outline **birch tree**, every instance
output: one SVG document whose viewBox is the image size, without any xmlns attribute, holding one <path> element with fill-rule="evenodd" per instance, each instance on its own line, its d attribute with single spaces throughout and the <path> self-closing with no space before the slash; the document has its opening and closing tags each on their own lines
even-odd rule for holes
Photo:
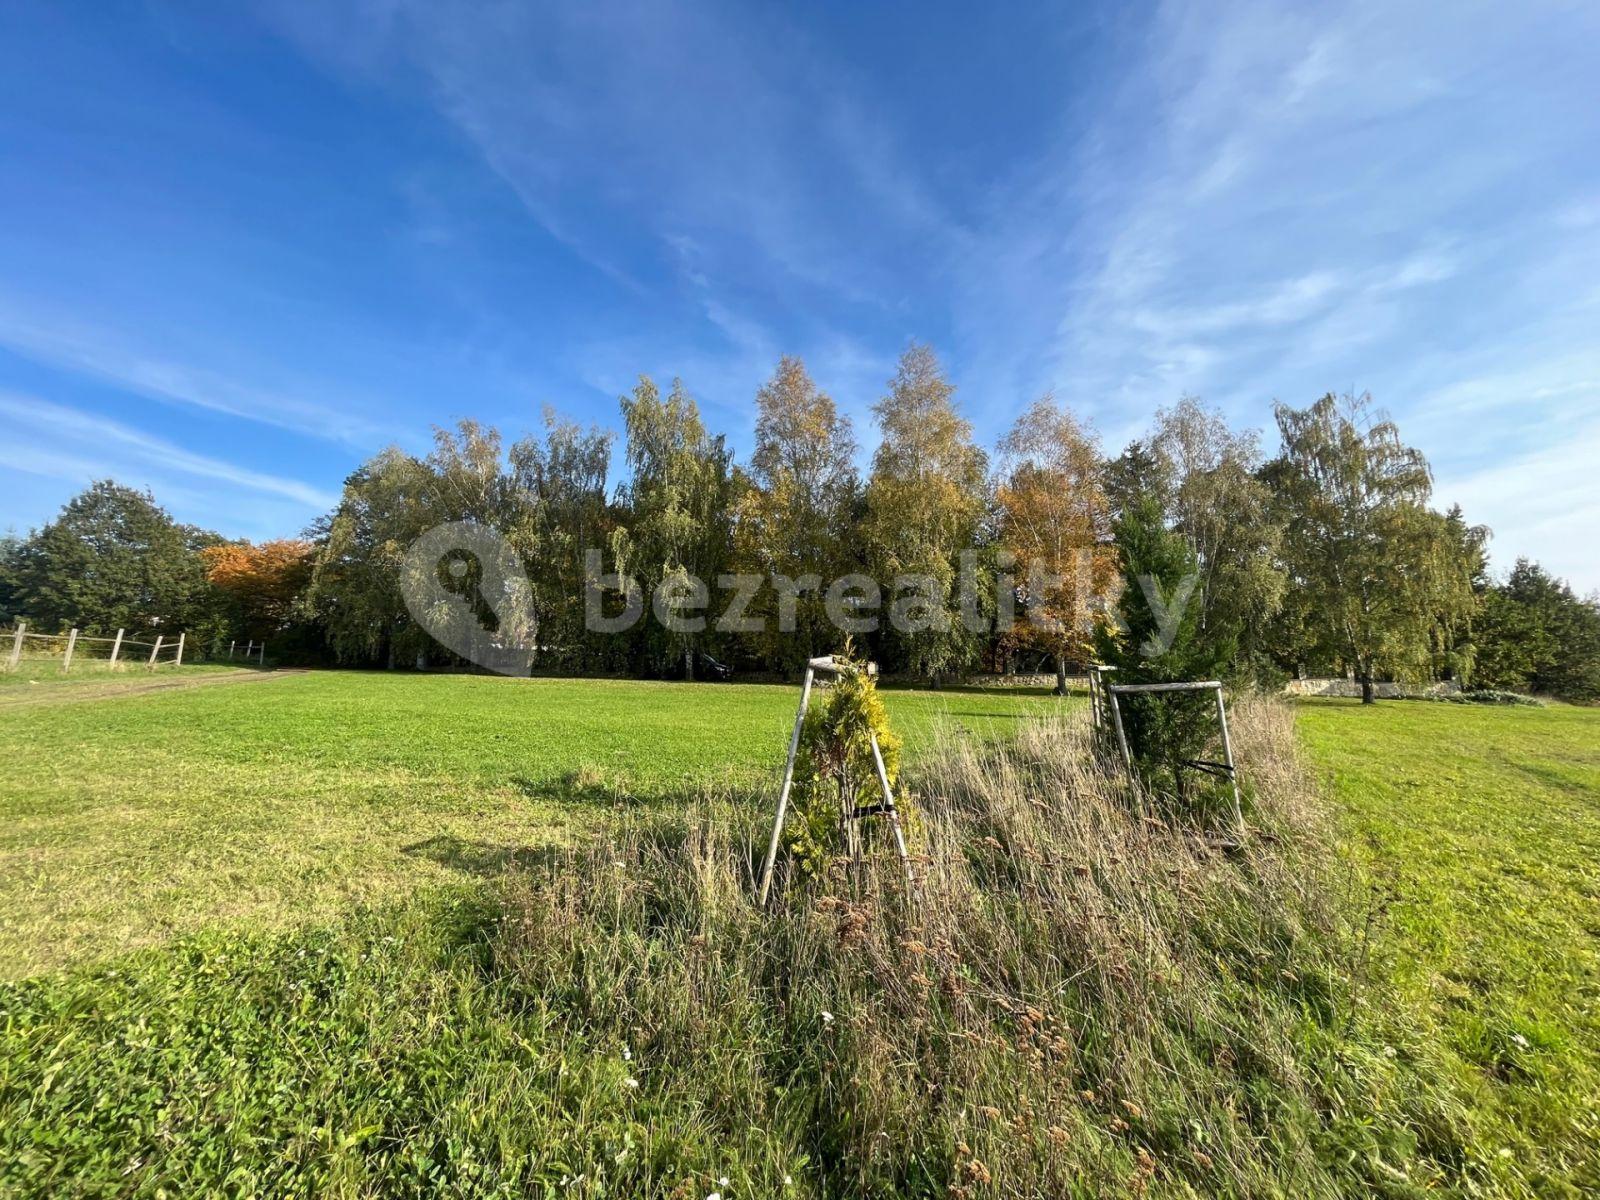
<svg viewBox="0 0 1600 1200">
<path fill-rule="evenodd" d="M 748 486 L 740 496 L 735 524 L 736 566 L 766 580 L 750 607 L 749 617 L 762 626 L 754 641 L 764 660 L 791 667 L 803 664 L 808 658 L 837 649 L 838 636 L 827 620 L 824 590 L 833 580 L 852 570 L 850 524 L 860 485 L 854 465 L 855 444 L 850 421 L 838 412 L 832 399 L 817 388 L 799 359 L 785 356 L 756 395 L 757 417 Z"/>
<path fill-rule="evenodd" d="M 1200 632 L 1220 643 L 1232 643 L 1243 661 L 1230 664 L 1230 670 L 1247 673 L 1269 661 L 1269 625 L 1283 604 L 1286 577 L 1279 559 L 1283 520 L 1272 504 L 1272 492 L 1259 476 L 1262 456 L 1255 431 L 1234 431 L 1220 412 L 1193 398 L 1184 398 L 1175 407 L 1158 412 L 1149 445 L 1160 477 L 1159 493 L 1169 525 L 1189 542 L 1198 564 L 1197 616 Z"/>
<path fill-rule="evenodd" d="M 864 537 L 869 561 L 880 584 L 890 587 L 891 627 L 883 639 L 909 671 L 933 677 L 971 665 L 983 644 L 983 635 L 969 627 L 960 600 L 961 553 L 979 546 L 987 513 L 985 453 L 973 443 L 971 426 L 955 409 L 954 390 L 931 348 L 915 343 L 903 354 L 888 393 L 873 407 L 882 436 L 865 495 Z M 969 580 L 974 596 L 992 595 L 992 574 Z"/>
<path fill-rule="evenodd" d="M 635 575 L 652 601 L 655 620 L 643 622 L 637 645 L 654 669 L 666 670 L 672 660 L 681 661 L 685 678 L 694 678 L 694 656 L 710 633 L 710 587 L 727 561 L 734 487 L 731 456 L 722 437 L 707 434 L 696 405 L 677 379 L 666 398 L 648 377 L 642 377 L 631 395 L 621 399 L 630 477 L 621 497 L 627 520 L 627 539 L 619 544 L 627 561 L 618 565 Z"/>
<path fill-rule="evenodd" d="M 1303 410 L 1279 404 L 1274 410 L 1282 442 L 1280 454 L 1263 472 L 1285 522 L 1282 556 L 1289 575 L 1286 609 L 1305 641 L 1303 653 L 1337 659 L 1354 671 L 1365 703 L 1374 702 L 1374 681 L 1381 671 L 1403 677 L 1421 676 L 1429 668 L 1433 621 L 1472 585 L 1457 556 L 1450 552 L 1441 516 L 1428 508 L 1432 476 L 1422 452 L 1404 444 L 1394 423 L 1373 412 L 1370 396 L 1336 398 L 1330 393 Z"/>
<path fill-rule="evenodd" d="M 584 629 L 585 551 L 603 548 L 617 524 L 605 493 L 614 435 L 594 427 L 586 429 L 546 409 L 544 439 L 528 436 L 514 444 L 510 452 L 512 481 L 527 510 L 528 519 L 515 542 L 531 579 L 542 648 L 574 665 L 589 665 L 592 660 L 604 660 L 606 648 Z"/>
</svg>

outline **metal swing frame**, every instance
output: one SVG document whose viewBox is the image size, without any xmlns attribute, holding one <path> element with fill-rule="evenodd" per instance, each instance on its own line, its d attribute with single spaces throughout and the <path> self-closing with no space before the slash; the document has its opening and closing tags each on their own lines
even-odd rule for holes
<svg viewBox="0 0 1600 1200">
<path fill-rule="evenodd" d="M 1191 682 L 1137 684 L 1118 685 L 1105 683 L 1102 678 L 1099 685 L 1110 715 L 1111 722 L 1124 763 L 1131 778 L 1134 774 L 1133 758 L 1122 720 L 1119 696 L 1133 694 L 1150 694 L 1207 691 L 1213 691 L 1224 761 L 1220 763 L 1201 759 L 1182 760 L 1181 765 L 1229 781 L 1232 791 L 1234 823 L 1241 832 L 1244 828 L 1241 797 L 1228 727 L 1222 683 L 1215 680 Z M 1110 667 L 1090 667 L 1091 689 L 1098 671 L 1115 671 Z M 1101 724 L 1097 714 L 1096 725 Z"/>
</svg>

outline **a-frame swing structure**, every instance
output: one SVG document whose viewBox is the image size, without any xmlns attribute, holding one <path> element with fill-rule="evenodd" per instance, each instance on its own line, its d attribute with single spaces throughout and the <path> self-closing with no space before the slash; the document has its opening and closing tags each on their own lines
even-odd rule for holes
<svg viewBox="0 0 1600 1200">
<path fill-rule="evenodd" d="M 800 738 L 809 706 L 812 688 L 818 673 L 837 675 L 845 669 L 832 655 L 809 659 L 805 670 L 798 709 L 792 733 L 772 831 L 760 879 L 758 905 L 764 908 L 768 899 L 775 863 L 791 793 Z M 856 807 L 842 813 L 853 855 L 860 856 L 860 840 L 855 834 L 856 822 L 875 816 L 886 816 L 891 824 L 896 850 L 904 872 L 908 889 L 914 892 L 915 879 L 893 793 L 876 736 L 868 730 L 875 771 L 883 799 L 878 803 Z M 870 662 L 864 665 L 869 676 L 877 676 L 876 664 Z"/>
<path fill-rule="evenodd" d="M 1119 697 L 1132 694 L 1154 694 L 1205 691 L 1213 691 L 1223 758 L 1222 762 L 1199 759 L 1184 760 L 1182 765 L 1209 775 L 1227 779 L 1231 786 L 1234 824 L 1242 832 L 1244 828 L 1240 789 L 1231 747 L 1222 683 L 1216 680 L 1184 682 L 1111 685 L 1102 672 L 1115 671 L 1113 667 L 1090 667 L 1091 689 L 1097 682 L 1102 706 L 1107 710 L 1122 758 L 1130 776 L 1134 773 L 1133 758 L 1122 719 Z M 1096 711 L 1096 725 L 1104 729 L 1100 711 Z"/>
</svg>

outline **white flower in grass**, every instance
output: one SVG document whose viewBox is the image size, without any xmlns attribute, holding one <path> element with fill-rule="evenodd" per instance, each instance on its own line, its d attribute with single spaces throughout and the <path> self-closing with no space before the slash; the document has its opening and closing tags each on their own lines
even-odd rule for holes
<svg viewBox="0 0 1600 1200">
<path fill-rule="evenodd" d="M 622 1058 L 624 1062 L 631 1061 L 632 1056 L 630 1047 L 624 1046 L 622 1050 Z"/>
<path fill-rule="evenodd" d="M 729 1178 L 725 1176 L 719 1178 L 718 1182 L 720 1188 L 727 1188 L 729 1185 Z"/>
<path fill-rule="evenodd" d="M 820 1015 L 822 1020 L 825 1025 L 831 1025 L 834 1020 L 834 1016 L 830 1011 L 823 1010 Z"/>
<path fill-rule="evenodd" d="M 637 1089 L 639 1086 L 639 1082 L 637 1078 L 630 1076 L 625 1079 L 625 1086 L 630 1089 Z"/>
<path fill-rule="evenodd" d="M 713 1191 L 706 1196 L 705 1200 L 723 1200 L 722 1193 L 715 1191 Z"/>
</svg>

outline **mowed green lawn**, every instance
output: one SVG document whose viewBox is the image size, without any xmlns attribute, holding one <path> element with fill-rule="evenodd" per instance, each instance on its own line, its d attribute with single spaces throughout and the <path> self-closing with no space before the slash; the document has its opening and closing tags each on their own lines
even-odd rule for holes
<svg viewBox="0 0 1600 1200">
<path fill-rule="evenodd" d="M 221 681 L 213 670 L 185 668 L 181 679 L 197 685 L 153 692 L 147 673 L 89 683 L 13 684 L 0 700 L 0 977 L 14 978 L 123 950 L 217 923 L 270 924 L 318 918 L 425 883 L 479 877 L 616 809 L 707 790 L 775 792 L 798 696 L 798 687 L 322 672 Z M 1041 692 L 964 690 L 937 692 L 889 690 L 886 701 L 912 761 L 941 727 L 974 737 L 1000 737 L 1026 716 L 1056 711 L 1060 702 Z"/>
<path fill-rule="evenodd" d="M 1433 1026 L 1456 1056 L 1453 1064 L 1483 1146 L 1522 1174 L 1530 1195 L 1574 1195 L 1558 1179 L 1600 1192 L 1600 709 L 1485 708 L 1452 704 L 1307 702 L 1298 711 L 1303 741 L 1327 776 L 1362 882 L 1373 888 L 1375 963 L 1409 1001 L 1404 1010 L 1386 1014 L 1401 1045 L 1416 1022 Z"/>
</svg>

